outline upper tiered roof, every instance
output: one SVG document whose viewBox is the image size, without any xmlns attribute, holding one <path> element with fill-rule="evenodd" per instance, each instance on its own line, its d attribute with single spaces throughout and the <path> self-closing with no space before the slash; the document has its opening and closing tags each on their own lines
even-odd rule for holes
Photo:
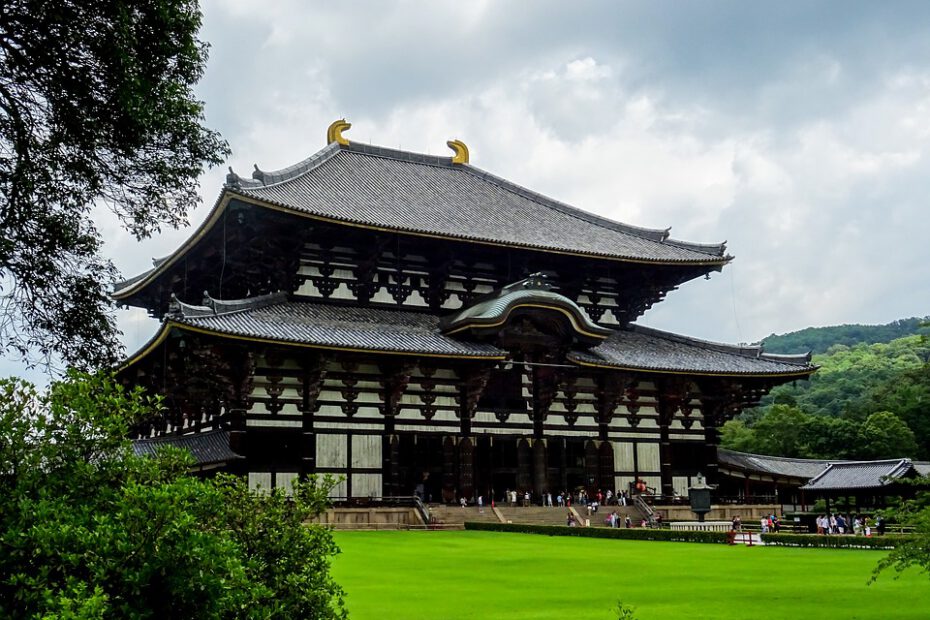
<svg viewBox="0 0 930 620">
<path fill-rule="evenodd" d="M 645 229 L 609 220 L 541 195 L 468 164 L 453 164 L 453 159 L 355 143 L 344 145 L 333 143 L 300 164 L 277 172 L 256 171 L 255 180 L 231 176 L 228 187 L 237 193 L 281 207 L 353 224 L 435 236 L 647 262 L 725 264 L 725 244 L 697 244 L 669 239 L 669 229 Z"/>
<path fill-rule="evenodd" d="M 708 271 L 719 269 L 732 258 L 725 254 L 725 243 L 703 244 L 670 239 L 668 229 L 649 229 L 628 225 L 589 213 L 530 190 L 470 165 L 466 156 L 442 157 L 350 142 L 331 129 L 328 146 L 294 166 L 269 173 L 256 168 L 251 178 L 243 178 L 230 170 L 225 187 L 205 222 L 172 254 L 156 261 L 153 269 L 120 283 L 112 295 L 117 300 L 127 299 L 166 272 L 217 224 L 231 203 L 243 203 L 348 226 L 407 234 L 642 264 L 701 267 Z M 458 141 L 449 144 L 458 152 L 465 147 Z"/>
</svg>

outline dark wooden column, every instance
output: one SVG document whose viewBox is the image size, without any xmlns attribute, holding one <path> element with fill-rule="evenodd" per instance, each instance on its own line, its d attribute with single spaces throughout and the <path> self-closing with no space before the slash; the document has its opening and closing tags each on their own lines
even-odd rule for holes
<svg viewBox="0 0 930 620">
<path fill-rule="evenodd" d="M 723 422 L 726 403 L 720 400 L 707 399 L 703 401 L 704 453 L 704 474 L 707 484 L 714 486 L 719 485 L 719 468 L 717 451 L 719 443 L 719 427 Z"/>
<path fill-rule="evenodd" d="M 410 362 L 391 362 L 378 365 L 381 372 L 380 382 L 381 386 L 381 411 L 384 421 L 384 432 L 382 436 L 382 491 L 385 496 L 395 496 L 400 494 L 399 453 L 399 438 L 395 433 L 395 419 L 399 409 L 399 403 L 409 383 L 414 364 Z"/>
<path fill-rule="evenodd" d="M 299 472 L 302 480 L 316 471 L 316 436 L 314 428 L 314 421 L 315 413 L 319 408 L 318 398 L 326 375 L 326 364 L 322 356 L 311 356 L 301 360 L 302 371 L 301 376 L 301 383 L 298 389 L 301 397 L 301 417 L 300 468 Z"/>
<path fill-rule="evenodd" d="M 672 450 L 669 429 L 677 407 L 673 400 L 665 392 L 665 386 L 659 388 L 657 410 L 659 419 L 660 451 L 661 493 L 664 497 L 671 497 L 674 491 L 672 480 Z"/>
<path fill-rule="evenodd" d="M 545 439 L 535 439 L 533 443 L 533 477 L 534 501 L 540 497 L 545 492 L 550 490 L 548 479 L 547 447 Z"/>
<path fill-rule="evenodd" d="M 558 390 L 558 379 L 554 368 L 542 366 L 532 367 L 531 373 L 532 377 L 533 407 L 533 437 L 538 440 L 542 439 L 544 435 L 543 427 L 551 406 Z"/>
<path fill-rule="evenodd" d="M 612 445 L 609 441 L 601 440 L 599 448 L 599 488 L 604 490 L 609 489 L 614 489 L 615 475 L 614 451 Z"/>
<path fill-rule="evenodd" d="M 518 491 L 523 492 L 532 488 L 532 450 L 528 438 L 520 438 L 517 443 L 517 468 L 516 485 Z"/>
<path fill-rule="evenodd" d="M 584 483 L 590 497 L 593 497 L 600 482 L 599 479 L 600 472 L 599 461 L 599 453 L 597 443 L 593 440 L 587 440 L 585 444 L 585 455 L 584 459 L 585 469 L 585 479 Z"/>
<path fill-rule="evenodd" d="M 230 432 L 230 447 L 233 451 L 246 457 L 246 462 L 241 465 L 247 469 L 249 451 L 247 440 L 247 412 L 251 403 L 250 398 L 253 387 L 254 369 L 254 360 L 252 354 L 244 349 L 229 349 L 225 356 L 228 366 L 230 389 L 226 419 L 226 425 Z"/>
<path fill-rule="evenodd" d="M 474 497 L 474 446 L 472 437 L 463 437 L 459 440 L 458 449 L 458 492 L 460 497 L 464 497 L 470 500 Z"/>
<path fill-rule="evenodd" d="M 453 503 L 456 499 L 456 484 L 457 480 L 456 471 L 456 437 L 447 435 L 443 438 L 442 445 L 442 461 L 443 465 L 442 476 L 442 501 L 445 503 Z"/>
</svg>

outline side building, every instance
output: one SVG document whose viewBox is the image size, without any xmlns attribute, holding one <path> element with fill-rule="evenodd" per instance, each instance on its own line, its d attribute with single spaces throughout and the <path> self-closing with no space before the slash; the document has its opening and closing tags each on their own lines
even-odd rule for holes
<svg viewBox="0 0 930 620">
<path fill-rule="evenodd" d="M 697 244 L 671 239 L 668 230 L 643 229 L 602 218 L 546 197 L 472 166 L 464 143 L 450 142 L 454 157 L 439 157 L 349 142 L 342 134 L 350 125 L 339 120 L 330 127 L 327 147 L 300 163 L 275 173 L 256 169 L 250 180 L 231 173 L 206 221 L 172 255 L 155 261 L 151 270 L 121 284 L 113 294 L 118 303 L 145 308 L 162 323 L 154 337 L 120 367 L 120 378 L 165 396 L 165 416 L 138 426 L 136 436 L 146 443 L 180 442 L 218 459 L 217 442 L 229 447 L 229 459 L 209 464 L 248 476 L 251 486 L 285 487 L 296 477 L 326 472 L 343 477 L 335 496 L 376 497 L 421 493 L 434 501 L 500 495 L 508 488 L 540 493 L 579 488 L 623 490 L 639 478 L 662 496 L 683 495 L 698 472 L 716 484 L 718 428 L 729 418 L 760 400 L 773 386 L 811 375 L 810 356 L 767 355 L 760 347 L 717 344 L 633 325 L 636 319 L 681 284 L 719 270 L 731 260 L 722 244 Z"/>
</svg>

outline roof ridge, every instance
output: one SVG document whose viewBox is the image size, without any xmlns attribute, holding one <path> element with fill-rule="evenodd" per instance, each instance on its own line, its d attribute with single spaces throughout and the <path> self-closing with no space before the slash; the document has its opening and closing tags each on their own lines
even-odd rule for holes
<svg viewBox="0 0 930 620">
<path fill-rule="evenodd" d="M 334 142 L 295 164 L 273 171 L 263 171 L 255 164 L 251 179 L 244 178 L 235 173 L 230 165 L 225 186 L 235 189 L 253 189 L 271 186 L 286 182 L 297 178 L 316 168 L 330 159 L 341 150 L 340 144 Z"/>
<path fill-rule="evenodd" d="M 214 298 L 205 290 L 203 303 L 199 305 L 183 302 L 172 293 L 172 301 L 167 316 L 172 315 L 177 318 L 189 319 L 210 316 L 223 316 L 253 310 L 283 302 L 287 300 L 287 292 L 281 291 L 246 298 L 231 300 L 225 300 Z"/>
</svg>

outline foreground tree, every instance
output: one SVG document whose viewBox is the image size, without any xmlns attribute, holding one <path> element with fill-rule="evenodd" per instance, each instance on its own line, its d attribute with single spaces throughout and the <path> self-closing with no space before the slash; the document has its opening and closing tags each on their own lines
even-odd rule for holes
<svg viewBox="0 0 930 620">
<path fill-rule="evenodd" d="M 913 534 L 908 540 L 897 546 L 884 558 L 879 563 L 872 574 L 872 582 L 884 571 L 891 569 L 899 573 L 910 567 L 915 567 L 930 576 L 930 491 L 918 491 L 913 499 L 902 502 L 897 508 L 887 512 L 884 516 L 892 518 L 899 523 L 913 527 Z M 930 484 L 930 477 L 924 477 L 910 481 L 911 484 L 925 488 Z"/>
<path fill-rule="evenodd" d="M 305 522 L 324 508 L 331 481 L 298 484 L 291 499 L 280 493 L 251 493 L 241 480 L 226 475 L 204 480 L 188 476 L 189 454 L 168 450 L 153 458 L 135 456 L 124 437 L 132 421 L 151 413 L 157 403 L 125 391 L 107 379 L 71 375 L 43 395 L 24 382 L 0 381 L 0 618 L 299 618 L 324 619 L 345 617 L 341 590 L 329 576 L 329 561 L 337 550 L 327 530 Z"/>
<path fill-rule="evenodd" d="M 195 183 L 205 166 L 219 164 L 229 152 L 219 135 L 203 127 L 203 107 L 191 90 L 203 73 L 208 47 L 197 38 L 202 18 L 195 0 L 151 0 L 84 2 L 77 0 L 6 0 L 0 10 L 0 319 L 0 350 L 28 357 L 36 353 L 47 359 L 55 354 L 71 365 L 87 367 L 112 361 L 120 351 L 105 289 L 115 280 L 115 268 L 100 256 L 101 239 L 91 218 L 94 205 L 107 205 L 137 238 L 146 237 L 162 225 L 181 226 L 199 199 Z"/>
</svg>

